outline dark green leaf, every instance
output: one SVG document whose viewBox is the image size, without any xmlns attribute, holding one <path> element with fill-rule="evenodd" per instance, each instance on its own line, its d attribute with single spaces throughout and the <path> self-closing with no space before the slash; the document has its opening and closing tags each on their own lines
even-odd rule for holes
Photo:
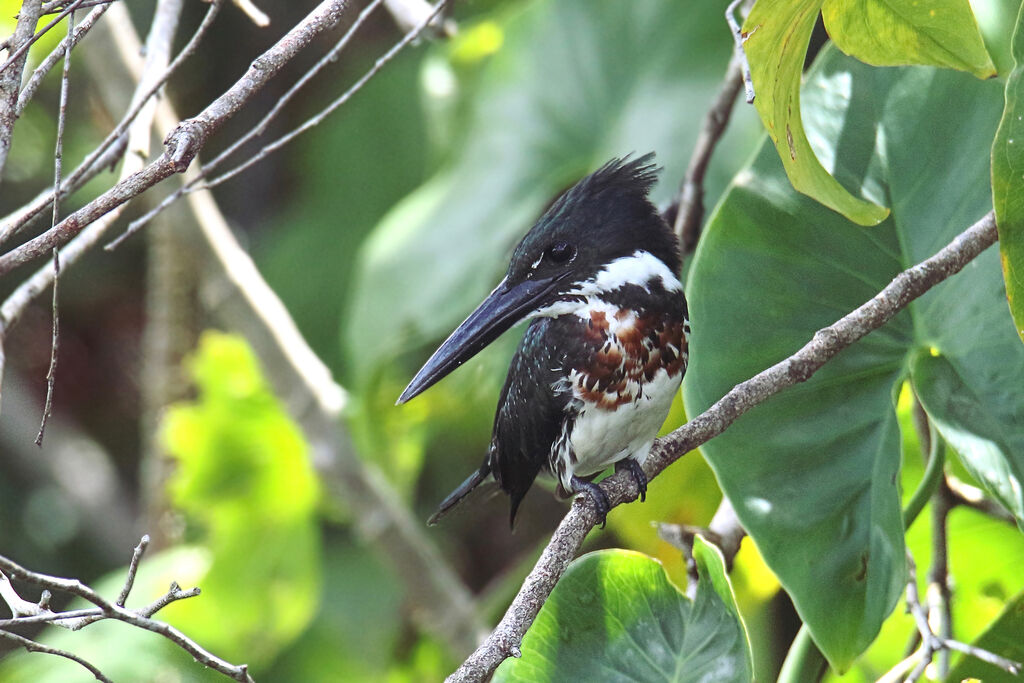
<svg viewBox="0 0 1024 683">
<path fill-rule="evenodd" d="M 919 352 L 912 361 L 911 370 L 915 390 L 927 412 L 942 436 L 959 454 L 970 472 L 999 502 L 1016 516 L 1019 525 L 1024 526 L 1024 416 L 1020 396 L 1024 367 L 1019 354 L 1010 349 L 986 347 L 973 354 L 948 357 L 935 355 L 925 349 Z M 1008 367 L 995 366 L 991 360 L 993 355 L 998 358 L 1016 360 Z M 996 316 L 995 325 L 1001 324 L 1001 312 L 995 306 L 987 306 Z M 1015 340 L 1002 335 L 1000 341 L 1015 344 Z"/>
<path fill-rule="evenodd" d="M 713 681 L 725 683 L 752 681 L 752 667 L 749 646 L 719 552 L 699 538 L 695 540 L 694 553 L 700 575 L 695 600 L 691 601 L 672 585 L 660 564 L 645 555 L 625 550 L 600 551 L 583 556 L 571 564 L 522 642 L 522 658 L 506 660 L 496 673 L 495 682 L 526 681 L 532 682 L 577 680 L 637 682 L 648 681 Z"/>
<path fill-rule="evenodd" d="M 765 145 L 749 170 L 741 173 L 706 230 L 687 284 L 693 327 L 690 366 L 684 386 L 688 412 L 696 415 L 738 382 L 795 352 L 820 328 L 832 323 L 883 289 L 897 273 L 931 255 L 989 209 L 986 148 L 995 128 L 1001 99 L 998 85 L 953 72 L 925 68 L 873 69 L 831 50 L 823 54 L 807 81 L 804 115 L 813 139 L 820 140 L 820 154 L 835 163 L 837 176 L 871 196 L 886 197 L 894 212 L 887 222 L 870 230 L 843 225 L 843 219 L 793 192 L 771 148 Z M 833 666 L 841 671 L 870 644 L 904 588 L 904 550 L 898 483 L 900 446 L 893 398 L 915 352 L 935 346 L 950 363 L 970 366 L 983 396 L 1004 398 L 997 415 L 1006 415 L 1024 402 L 1023 353 L 1001 311 L 1001 287 L 995 250 L 991 250 L 875 332 L 842 353 L 805 384 L 792 388 L 747 414 L 703 449 L 728 497 Z M 964 427 L 977 434 L 985 425 L 973 423 Z"/>
</svg>

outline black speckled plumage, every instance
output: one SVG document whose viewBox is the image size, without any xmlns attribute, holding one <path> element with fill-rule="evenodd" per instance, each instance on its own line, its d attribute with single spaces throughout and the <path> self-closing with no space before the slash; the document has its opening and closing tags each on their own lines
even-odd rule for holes
<svg viewBox="0 0 1024 683">
<path fill-rule="evenodd" d="M 519 505 L 539 472 L 547 466 L 547 456 L 553 443 L 559 438 L 572 394 L 567 388 L 556 392 L 555 385 L 565 374 L 566 353 L 564 340 L 566 324 L 553 318 L 538 318 L 531 323 L 510 364 L 509 372 L 499 398 L 487 460 L 500 487 L 511 497 L 510 523 L 514 522 Z"/>
</svg>

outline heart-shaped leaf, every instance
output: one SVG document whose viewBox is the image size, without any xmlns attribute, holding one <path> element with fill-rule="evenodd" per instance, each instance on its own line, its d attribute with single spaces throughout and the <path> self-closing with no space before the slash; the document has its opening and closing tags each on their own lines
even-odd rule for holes
<svg viewBox="0 0 1024 683">
<path fill-rule="evenodd" d="M 692 321 L 691 362 L 684 385 L 688 412 L 696 415 L 738 382 L 793 353 L 813 335 L 882 290 L 900 271 L 930 256 L 987 211 L 990 205 L 987 150 L 1001 106 L 1000 87 L 956 72 L 917 67 L 884 70 L 868 67 L 834 50 L 825 51 L 808 78 L 804 110 L 809 130 L 846 184 L 887 200 L 894 212 L 883 225 L 863 230 L 792 191 L 772 149 L 766 145 L 721 203 L 702 240 L 687 285 Z M 893 397 L 908 372 L 931 406 L 944 406 L 954 388 L 925 376 L 910 361 L 923 349 L 968 374 L 980 409 L 1020 433 L 1018 413 L 1024 401 L 1024 353 L 1006 317 L 996 254 L 992 249 L 876 331 L 835 358 L 805 384 L 790 389 L 740 418 L 731 428 L 703 449 L 739 516 L 793 600 L 816 641 L 836 669 L 843 670 L 872 641 L 901 594 L 905 577 L 903 536 L 898 485 L 900 446 Z M 991 425 L 962 410 L 946 420 L 968 434 L 983 438 Z M 1009 445 L 993 457 L 1004 459 L 1003 474 L 1020 471 L 1024 453 L 1009 436 Z M 1004 491 L 1020 483 L 1008 478 L 989 488 Z M 965 462 L 987 457 L 964 451 Z"/>
<path fill-rule="evenodd" d="M 495 674 L 495 682 L 527 681 L 531 683 L 574 680 L 684 683 L 691 681 L 746 682 L 752 680 L 752 661 L 745 629 L 737 609 L 720 553 L 698 537 L 693 546 L 700 576 L 694 601 L 689 600 L 671 583 L 659 562 L 639 553 L 617 549 L 593 552 L 573 562 L 550 596 L 522 642 L 522 658 L 506 660 Z"/>
</svg>

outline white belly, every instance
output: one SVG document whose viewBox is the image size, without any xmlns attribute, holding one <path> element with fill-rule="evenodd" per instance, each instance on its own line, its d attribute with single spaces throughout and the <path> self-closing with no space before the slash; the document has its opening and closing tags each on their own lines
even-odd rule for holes
<svg viewBox="0 0 1024 683">
<path fill-rule="evenodd" d="M 574 422 L 570 438 L 574 460 L 565 449 L 557 455 L 563 460 L 557 471 L 563 488 L 567 491 L 575 490 L 570 482 L 573 476 L 586 477 L 600 472 L 626 457 L 632 456 L 638 463 L 643 464 L 651 446 L 668 413 L 673 399 L 680 386 L 682 373 L 670 378 L 666 371 L 660 370 L 651 381 L 644 384 L 641 397 L 632 402 L 621 405 L 611 411 L 599 408 L 593 403 L 585 402 Z"/>
</svg>

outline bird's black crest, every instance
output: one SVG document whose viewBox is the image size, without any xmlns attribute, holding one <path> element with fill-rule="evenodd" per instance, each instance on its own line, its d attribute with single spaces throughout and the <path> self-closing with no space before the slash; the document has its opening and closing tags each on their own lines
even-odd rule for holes
<svg viewBox="0 0 1024 683">
<path fill-rule="evenodd" d="M 509 273 L 511 279 L 524 277 L 531 265 L 554 241 L 562 240 L 583 249 L 586 244 L 593 250 L 585 260 L 599 267 L 614 258 L 627 255 L 638 249 L 649 251 L 663 261 L 673 272 L 678 273 L 681 266 L 677 239 L 648 198 L 648 194 L 656 182 L 660 169 L 654 162 L 654 153 L 648 153 L 634 159 L 627 157 L 613 159 L 580 181 L 556 200 L 516 248 Z"/>
<path fill-rule="evenodd" d="M 637 195 L 641 197 L 646 197 L 656 182 L 661 168 L 654 163 L 654 153 L 648 153 L 633 160 L 628 156 L 611 160 L 583 180 L 573 189 L 573 193 L 577 192 L 595 199 L 606 192 Z"/>
<path fill-rule="evenodd" d="M 633 160 L 628 156 L 611 160 L 595 171 L 581 180 L 553 203 L 546 216 L 553 220 L 564 218 L 567 212 L 582 204 L 598 205 L 602 204 L 611 205 L 626 200 L 632 202 L 648 203 L 647 196 L 657 180 L 658 173 L 661 169 L 654 162 L 654 153 L 648 153 Z"/>
</svg>

